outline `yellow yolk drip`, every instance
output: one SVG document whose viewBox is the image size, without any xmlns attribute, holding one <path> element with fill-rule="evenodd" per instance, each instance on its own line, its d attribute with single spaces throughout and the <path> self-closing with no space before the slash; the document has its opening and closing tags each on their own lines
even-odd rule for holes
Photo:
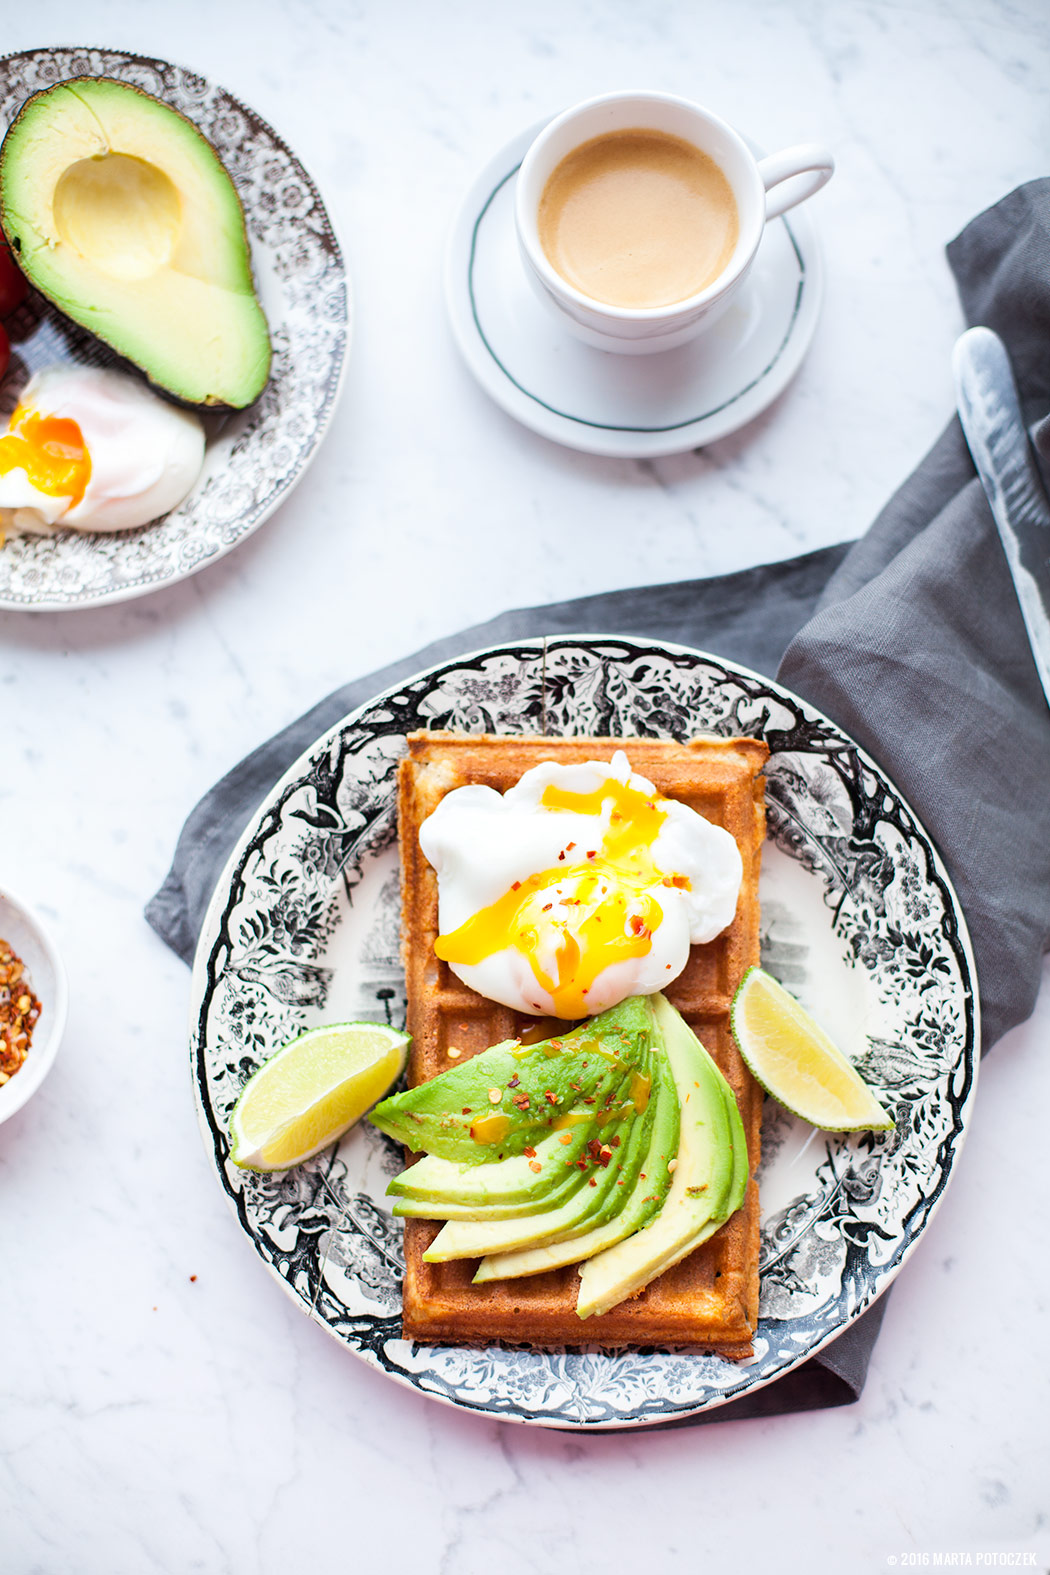
<svg viewBox="0 0 1050 1575">
<path fill-rule="evenodd" d="M 15 469 L 24 470 L 31 485 L 49 497 L 70 497 L 70 508 L 81 501 L 91 476 L 91 460 L 79 426 L 73 419 L 44 415 L 30 408 L 19 405 L 13 413 L 8 433 L 0 438 L 0 475 Z"/>
<path fill-rule="evenodd" d="M 667 814 L 660 802 L 611 777 L 591 793 L 573 793 L 548 784 L 539 802 L 546 810 L 598 816 L 611 800 L 609 823 L 598 847 L 578 850 L 572 842 L 563 850 L 558 867 L 529 876 L 451 933 L 438 937 L 434 951 L 441 960 L 473 967 L 495 953 L 513 947 L 525 956 L 539 985 L 550 995 L 558 1018 L 573 1019 L 592 1015 L 586 997 L 596 978 L 611 965 L 649 953 L 652 934 L 663 918 L 662 909 L 649 890 L 654 884 L 672 884 L 654 865 L 651 850 Z M 561 884 L 564 889 L 554 914 L 554 900 L 543 902 L 549 888 Z M 543 962 L 554 957 L 554 973 Z"/>
</svg>

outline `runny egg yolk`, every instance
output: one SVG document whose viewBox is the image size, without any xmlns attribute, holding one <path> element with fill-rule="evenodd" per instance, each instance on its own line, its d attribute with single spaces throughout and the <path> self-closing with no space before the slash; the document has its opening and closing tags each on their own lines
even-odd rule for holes
<svg viewBox="0 0 1050 1575">
<path fill-rule="evenodd" d="M 434 944 L 439 959 L 469 967 L 506 948 L 517 949 L 527 960 L 536 979 L 553 1000 L 556 1016 L 571 1020 L 591 1014 L 586 997 L 596 978 L 610 965 L 647 954 L 664 913 L 650 888 L 658 884 L 688 884 L 681 877 L 665 877 L 653 862 L 651 849 L 667 816 L 659 800 L 611 777 L 590 793 L 573 793 L 549 783 L 539 802 L 544 809 L 598 817 L 611 800 L 609 822 L 598 847 L 577 850 L 573 843 L 565 847 L 557 867 L 531 875 Z M 557 900 L 545 898 L 554 885 L 562 888 Z"/>
<path fill-rule="evenodd" d="M 18 468 L 24 470 L 32 486 L 49 497 L 69 497 L 71 509 L 82 500 L 91 476 L 91 459 L 79 425 L 73 419 L 42 414 L 28 406 L 18 405 L 13 413 L 8 433 L 0 438 L 0 476 Z"/>
</svg>

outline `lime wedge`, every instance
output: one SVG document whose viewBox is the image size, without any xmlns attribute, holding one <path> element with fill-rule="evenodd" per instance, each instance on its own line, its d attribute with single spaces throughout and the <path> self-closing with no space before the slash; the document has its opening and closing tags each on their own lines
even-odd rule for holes
<svg viewBox="0 0 1050 1575">
<path fill-rule="evenodd" d="M 755 1079 L 778 1103 L 814 1126 L 831 1131 L 888 1130 L 895 1124 L 847 1059 L 815 1021 L 777 981 L 760 968 L 753 967 L 745 973 L 731 1006 L 731 1030 L 741 1053 Z"/>
<path fill-rule="evenodd" d="M 288 1169 L 330 1145 L 387 1092 L 400 1074 L 405 1063 L 410 1036 L 384 1025 L 364 1022 L 340 1024 L 311 1029 L 277 1051 L 247 1080 L 230 1118 L 231 1160 L 241 1167 L 267 1171 Z"/>
</svg>

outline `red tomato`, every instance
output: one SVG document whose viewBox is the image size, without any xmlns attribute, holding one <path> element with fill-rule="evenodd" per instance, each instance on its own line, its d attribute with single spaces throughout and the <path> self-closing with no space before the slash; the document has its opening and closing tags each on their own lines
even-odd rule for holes
<svg viewBox="0 0 1050 1575">
<path fill-rule="evenodd" d="M 6 318 L 25 298 L 28 292 L 28 283 L 12 258 L 9 246 L 0 242 L 0 318 Z"/>
<path fill-rule="evenodd" d="M 6 373 L 10 357 L 10 345 L 8 337 L 5 330 L 0 325 L 0 379 L 1 381 Z"/>
</svg>

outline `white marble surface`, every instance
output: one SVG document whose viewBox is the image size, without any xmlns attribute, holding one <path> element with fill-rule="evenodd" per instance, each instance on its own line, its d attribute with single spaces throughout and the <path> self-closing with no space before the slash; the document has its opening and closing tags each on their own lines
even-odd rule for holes
<svg viewBox="0 0 1050 1575">
<path fill-rule="evenodd" d="M 948 353 L 961 322 L 942 247 L 974 213 L 1046 167 L 1050 113 L 1050 24 L 1044 0 L 917 0 L 913 3 L 533 0 L 526 6 L 357 0 L 50 3 L 4 10 L 4 49 L 77 42 L 114 45 L 195 65 L 253 105 L 291 142 L 326 192 L 354 280 L 356 329 L 346 393 L 319 459 L 281 511 L 236 553 L 177 588 L 110 610 L 0 620 L 5 719 L 0 877 L 38 903 L 60 939 L 73 989 L 70 1025 L 56 1068 L 35 1101 L 0 1130 L 0 1490 L 3 1575 L 295 1572 L 324 1567 L 526 1575 L 609 1567 L 834 1575 L 984 1559 L 1012 1552 L 1021 1568 L 1050 1563 L 1045 1356 L 1049 993 L 985 1066 L 971 1136 L 948 1197 L 892 1296 L 864 1397 L 850 1409 L 662 1434 L 581 1438 L 477 1421 L 398 1389 L 350 1358 L 285 1300 L 236 1228 L 205 1159 L 192 1106 L 186 1052 L 187 972 L 143 924 L 141 907 L 164 874 L 180 823 L 200 792 L 253 745 L 342 681 L 508 606 L 747 565 L 858 534 L 940 430 L 952 407 Z M 580 97 L 625 84 L 653 85 L 703 98 L 766 146 L 826 138 L 838 154 L 839 173 L 815 206 L 829 277 L 823 322 L 799 379 L 761 420 L 703 452 L 647 464 L 584 458 L 520 430 L 484 398 L 458 362 L 443 317 L 439 265 L 456 202 L 489 154 L 522 126 Z"/>
</svg>

